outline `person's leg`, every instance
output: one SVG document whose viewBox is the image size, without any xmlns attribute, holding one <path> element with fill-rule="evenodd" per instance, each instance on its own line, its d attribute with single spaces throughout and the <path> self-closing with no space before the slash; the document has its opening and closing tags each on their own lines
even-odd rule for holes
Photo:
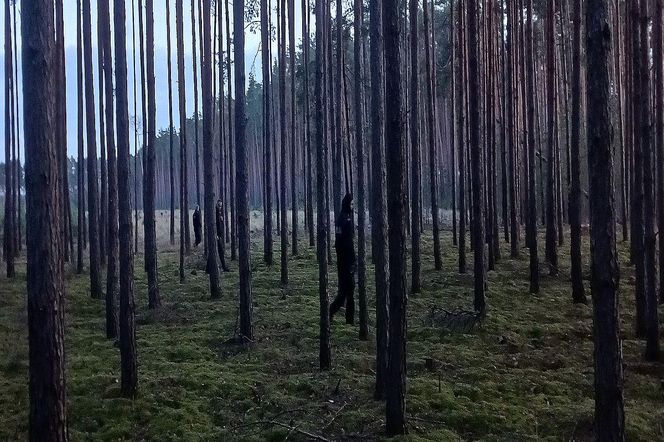
<svg viewBox="0 0 664 442">
<path fill-rule="evenodd" d="M 346 273 L 344 278 L 345 280 L 346 305 L 345 314 L 346 319 L 346 323 L 350 325 L 354 325 L 354 307 L 355 309 L 354 300 L 354 276 L 353 271 L 349 269 Z"/>
<path fill-rule="evenodd" d="M 224 243 L 222 238 L 217 237 L 217 248 L 222 270 L 225 272 L 229 272 L 229 269 L 226 263 L 225 258 L 225 250 Z"/>
<path fill-rule="evenodd" d="M 330 306 L 330 318 L 339 311 L 339 310 L 345 303 L 346 297 L 346 293 L 343 289 L 343 274 L 342 269 L 339 263 L 339 259 L 337 259 L 337 268 L 338 284 L 338 288 L 337 295 L 334 300 Z"/>
</svg>

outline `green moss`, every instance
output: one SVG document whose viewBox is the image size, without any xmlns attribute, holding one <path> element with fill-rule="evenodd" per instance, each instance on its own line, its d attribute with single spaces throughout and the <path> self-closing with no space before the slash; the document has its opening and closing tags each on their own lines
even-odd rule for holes
<svg viewBox="0 0 664 442">
<path fill-rule="evenodd" d="M 279 287 L 279 266 L 266 267 L 261 261 L 262 251 L 259 234 L 252 245 L 255 343 L 241 346 L 233 341 L 237 311 L 237 272 L 223 274 L 223 299 L 210 300 L 200 257 L 193 255 L 187 259 L 186 284 L 179 284 L 177 251 L 164 247 L 159 259 L 163 308 L 149 312 L 141 259 L 135 263 L 139 370 L 139 396 L 134 402 L 119 398 L 119 352 L 113 342 L 104 339 L 104 302 L 90 299 L 88 275 L 67 274 L 66 350 L 70 432 L 73 440 L 285 440 L 308 440 L 304 435 L 269 422 L 276 422 L 334 440 L 383 437 L 384 405 L 373 400 L 375 336 L 364 342 L 357 340 L 358 328 L 346 325 L 341 314 L 332 323 L 333 367 L 328 373 L 318 371 L 318 320 L 317 267 L 313 250 L 301 246 L 301 256 L 290 260 L 290 284 L 287 291 Z M 593 393 L 591 307 L 571 304 L 567 248 L 561 249 L 561 272 L 558 278 L 542 277 L 542 292 L 535 296 L 528 292 L 527 256 L 515 260 L 503 259 L 489 275 L 488 315 L 481 327 L 464 334 L 439 329 L 428 320 L 431 307 L 472 308 L 472 274 L 458 275 L 455 249 L 448 234 L 443 235 L 444 271 L 433 270 L 430 236 L 425 235 L 423 247 L 423 292 L 408 298 L 408 409 L 410 435 L 395 440 L 417 441 L 448 440 L 536 440 L 587 439 L 592 437 Z M 25 304 L 25 266 L 20 264 L 18 278 L 0 283 L 0 440 L 27 439 L 27 318 Z M 661 365 L 642 361 L 643 343 L 633 337 L 633 298 L 626 249 L 621 245 L 622 278 L 621 315 L 625 339 L 627 437 L 631 440 L 663 440 Z M 368 285 L 371 333 L 375 330 L 373 268 L 369 265 Z M 336 277 L 332 266 L 330 296 L 336 293 Z"/>
</svg>

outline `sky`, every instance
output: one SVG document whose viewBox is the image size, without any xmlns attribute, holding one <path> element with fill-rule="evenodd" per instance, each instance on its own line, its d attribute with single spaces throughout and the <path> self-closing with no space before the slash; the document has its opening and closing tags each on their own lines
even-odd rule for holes
<svg viewBox="0 0 664 442">
<path fill-rule="evenodd" d="M 77 98 L 76 69 L 76 0 L 63 0 L 64 4 L 67 105 L 68 154 L 75 157 L 77 149 Z M 156 0 L 154 4 L 155 44 L 155 67 L 156 115 L 157 130 L 167 129 L 169 124 L 168 105 L 166 14 L 166 0 Z M 191 22 L 191 0 L 183 0 L 184 18 L 184 37 L 187 116 L 192 116 L 194 107 L 193 92 Z M 261 74 L 260 35 L 251 31 L 259 32 L 257 26 L 250 27 L 245 22 L 245 66 L 247 79 L 252 72 L 260 82 Z M 0 143 L 3 147 L 0 161 L 4 161 L 5 126 L 5 101 L 4 78 L 5 30 L 4 15 L 6 2 L 1 2 L 0 15 L 0 111 Z M 175 7 L 175 0 L 168 0 L 170 3 L 172 51 L 171 56 L 174 105 L 174 124 L 177 131 L 179 119 L 179 111 L 177 103 L 177 81 Z M 133 130 L 133 64 L 131 58 L 133 51 L 131 31 L 132 27 L 131 18 L 132 0 L 125 0 L 127 9 L 127 24 L 128 81 L 130 126 Z M 99 82 L 97 66 L 97 0 L 91 0 L 92 18 L 93 70 L 95 92 L 95 109 L 98 113 L 98 88 Z M 301 40 L 301 19 L 300 2 L 296 0 L 295 15 L 296 46 Z M 138 52 L 138 10 L 135 8 L 136 30 L 136 71 L 140 75 L 140 66 Z M 19 60 L 18 86 L 22 95 L 22 78 L 20 61 L 21 45 L 19 34 L 18 45 Z M 20 31 L 21 3 L 17 0 L 17 25 Z M 141 109 L 140 86 L 137 92 L 137 111 L 140 116 Z M 229 5 L 231 34 L 233 29 L 232 0 Z M 200 87 L 200 70 L 199 73 L 199 112 L 201 112 Z M 111 20 L 112 27 L 113 0 L 110 0 Z M 276 23 L 276 14 L 273 10 L 272 23 Z M 19 112 L 22 125 L 22 105 Z M 133 152 L 133 137 L 129 138 Z M 97 136 L 99 136 L 99 127 L 97 118 Z M 21 145 L 21 155 L 23 159 L 23 149 Z M 133 0 L 137 8 L 138 1 Z M 311 23 L 315 22 L 312 15 Z"/>
</svg>

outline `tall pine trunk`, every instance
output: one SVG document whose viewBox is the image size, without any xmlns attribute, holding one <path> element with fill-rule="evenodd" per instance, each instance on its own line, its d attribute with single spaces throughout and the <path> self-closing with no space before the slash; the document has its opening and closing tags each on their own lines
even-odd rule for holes
<svg viewBox="0 0 664 442">
<path fill-rule="evenodd" d="M 468 52 L 469 106 L 468 110 L 469 120 L 469 144 L 471 164 L 471 175 L 472 183 L 471 187 L 472 201 L 472 233 L 474 248 L 474 305 L 475 311 L 483 315 L 485 311 L 486 271 L 485 258 L 485 231 L 483 185 L 484 187 L 482 148 L 480 144 L 479 97 L 477 28 L 477 0 L 467 0 L 468 42 Z"/>
<path fill-rule="evenodd" d="M 261 0 L 260 6 L 261 8 L 260 18 L 261 22 L 261 46 L 267 50 L 261 51 L 262 63 L 263 93 L 263 140 L 265 152 L 264 165 L 265 198 L 264 207 L 264 260 L 266 265 L 271 266 L 273 262 L 273 210 L 272 163 L 271 159 L 272 155 L 272 134 L 270 113 L 272 96 L 271 79 L 271 69 L 269 48 L 270 44 L 269 13 L 268 0 Z"/>
<path fill-rule="evenodd" d="M 125 0 L 114 0 L 114 30 L 116 54 L 115 61 L 116 87 L 116 117 L 118 148 L 117 162 L 119 233 L 119 267 L 120 273 L 119 296 L 119 324 L 121 371 L 121 392 L 124 397 L 135 398 L 137 390 L 137 371 L 134 292 L 134 255 L 132 251 L 132 216 L 130 183 L 130 161 L 127 72 Z"/>
<path fill-rule="evenodd" d="M 365 220 L 366 214 L 365 177 L 363 123 L 362 92 L 362 80 L 361 69 L 362 55 L 363 5 L 362 0 L 354 0 L 354 70 L 355 74 L 354 89 L 354 110 L 356 134 L 355 141 L 357 172 L 357 193 L 358 221 L 357 228 L 358 236 L 358 258 L 357 262 L 358 274 L 359 333 L 359 339 L 368 340 L 368 320 L 366 290 L 366 237 Z"/>
<path fill-rule="evenodd" d="M 571 165 L 571 183 L 569 197 L 569 208 L 571 260 L 572 298 L 575 303 L 587 303 L 582 278 L 581 224 L 580 140 L 581 116 L 581 29 L 582 0 L 574 0 L 573 5 L 574 17 L 572 65 L 573 63 L 572 82 L 572 101 L 570 161 Z"/>
<path fill-rule="evenodd" d="M 84 49 L 83 53 L 85 78 L 85 96 L 87 140 L 87 169 L 88 201 L 89 241 L 91 296 L 99 300 L 102 296 L 100 265 L 98 195 L 96 141 L 96 135 L 94 101 L 92 59 L 91 22 L 90 0 L 82 0 Z"/>
<path fill-rule="evenodd" d="M 57 159 L 59 155 L 56 139 L 56 109 L 53 91 L 59 86 L 56 82 L 53 2 L 42 0 L 22 3 L 22 40 L 24 119 L 26 163 L 27 277 L 28 330 L 29 352 L 29 394 L 30 400 L 29 423 L 31 440 L 68 441 L 66 401 L 64 340 L 64 299 L 63 222 L 60 209 L 60 167 Z"/>
<path fill-rule="evenodd" d="M 166 0 L 166 28 L 167 50 L 167 61 L 168 101 L 169 123 L 169 161 L 170 203 L 170 215 L 169 236 L 171 245 L 175 245 L 175 191 L 174 150 L 174 132 L 173 109 L 172 71 L 171 54 L 171 35 L 170 0 Z"/>
<path fill-rule="evenodd" d="M 613 151 L 610 102 L 609 58 L 611 43 L 611 35 L 608 28 L 608 0 L 587 0 L 586 5 L 586 51 L 587 67 L 586 74 L 588 169 L 589 174 L 591 245 L 591 283 L 593 303 L 594 366 L 595 372 L 595 438 L 599 440 L 624 441 L 624 410 L 622 354 L 618 301 L 619 269 L 616 247 L 613 166 Z"/>
<path fill-rule="evenodd" d="M 324 20 L 325 10 L 329 5 L 328 0 L 316 0 L 316 33 L 315 40 L 316 44 L 315 65 L 316 76 L 315 81 L 315 114 L 317 154 L 316 158 L 317 180 L 317 256 L 318 266 L 320 319 L 319 326 L 319 366 L 321 370 L 329 370 L 331 365 L 330 323 L 329 316 L 328 277 L 328 261 L 327 256 L 328 242 L 329 216 L 323 208 L 326 207 L 325 196 L 325 188 L 327 184 L 327 169 L 326 164 L 328 152 L 324 131 L 324 111 L 325 107 L 324 90 L 324 68 L 323 70 L 325 47 L 322 24 Z"/>
<path fill-rule="evenodd" d="M 156 151 L 156 135 L 155 131 L 156 121 L 156 103 L 154 57 L 154 25 L 153 0 L 146 0 L 146 62 L 147 92 L 147 144 L 145 148 L 143 201 L 144 213 L 144 230 L 145 264 L 148 281 L 148 308 L 158 308 L 161 304 L 158 280 L 157 249 L 156 236 L 155 203 L 155 189 L 156 167 L 155 163 Z"/>
<path fill-rule="evenodd" d="M 107 165 L 108 175 L 108 205 L 107 256 L 106 305 L 106 338 L 112 339 L 117 337 L 117 323 L 116 302 L 118 282 L 117 266 L 118 262 L 118 190 L 115 136 L 113 124 L 114 119 L 113 94 L 111 40 L 109 0 L 98 0 L 98 12 L 102 26 L 101 33 L 103 37 L 102 44 L 104 56 L 104 64 L 103 71 L 104 75 L 106 103 L 105 110 L 105 118 L 108 123 L 105 128 L 108 151 L 108 161 Z"/>
<path fill-rule="evenodd" d="M 202 54 L 201 61 L 201 84 L 203 107 L 203 162 L 204 184 L 204 226 L 205 234 L 204 239 L 206 246 L 207 272 L 209 276 L 211 298 L 216 299 L 221 296 L 220 275 L 218 262 L 219 258 L 217 248 L 215 218 L 215 194 L 214 157 L 213 151 L 214 101 L 212 89 L 212 52 L 211 47 L 212 43 L 211 36 L 211 0 L 203 0 L 202 11 L 203 31 L 201 35 Z"/>
<path fill-rule="evenodd" d="M 401 82 L 401 53 L 400 42 L 401 26 L 398 0 L 383 0 L 384 20 L 383 24 L 384 40 L 385 83 L 385 146 L 388 180 L 387 180 L 389 259 L 390 272 L 389 287 L 389 327 L 388 360 L 386 387 L 386 431 L 389 436 L 406 433 L 406 413 L 405 406 L 406 384 L 406 313 L 407 305 L 406 260 L 406 230 L 405 181 L 407 173 L 405 167 L 405 147 L 403 141 L 402 103 L 400 90 Z"/>
<path fill-rule="evenodd" d="M 421 204 L 421 176 L 420 167 L 421 163 L 419 133 L 419 70 L 418 66 L 419 54 L 418 21 L 418 0 L 409 0 L 410 40 L 410 59 L 411 69 L 409 91 L 410 100 L 409 104 L 410 124 L 411 170 L 411 252 L 412 258 L 411 263 L 412 267 L 411 288 L 412 293 L 419 293 L 421 289 L 421 225 L 420 220 Z"/>
<path fill-rule="evenodd" d="M 388 304 L 388 276 L 386 198 L 386 188 L 385 155 L 383 146 L 384 138 L 384 98 L 383 49 L 384 45 L 383 36 L 382 4 L 380 0 L 370 0 L 369 4 L 370 12 L 370 19 L 369 30 L 370 34 L 371 118 L 371 143 L 373 210 L 372 231 L 374 264 L 375 268 L 376 306 L 376 379 L 374 397 L 379 400 L 385 398 L 387 386 L 387 357 L 389 325 Z M 318 212 L 323 206 L 319 205 Z"/>
<path fill-rule="evenodd" d="M 533 0 L 527 0 L 526 51 L 526 57 L 527 99 L 528 113 L 527 111 L 528 155 L 528 215 L 527 219 L 528 225 L 528 244 L 530 255 L 530 293 L 534 294 L 539 293 L 539 267 L 537 225 L 536 190 L 535 167 L 535 94 L 534 73 L 533 66 L 534 62 L 533 49 Z"/>
<path fill-rule="evenodd" d="M 10 107 L 10 97 L 12 89 L 12 64 L 13 60 L 12 49 L 12 33 L 10 7 L 10 0 L 6 0 L 5 7 L 5 115 L 5 187 L 4 210 L 4 255 L 6 263 L 6 274 L 9 279 L 15 277 L 15 266 L 14 262 L 15 254 L 14 247 L 15 243 L 14 236 L 15 231 L 14 220 L 14 211 L 12 194 L 14 185 L 13 178 L 13 173 L 10 172 L 10 165 L 12 164 L 11 151 L 11 142 L 12 144 L 11 129 L 12 125 Z"/>
<path fill-rule="evenodd" d="M 435 80 L 433 73 L 431 50 L 432 51 L 430 38 L 429 9 L 427 0 L 424 0 L 423 7 L 424 36 L 426 94 L 427 126 L 429 150 L 429 170 L 430 192 L 432 219 L 432 228 L 434 252 L 434 265 L 436 270 L 442 270 L 441 248 L 440 244 L 438 198 L 436 147 L 436 139 L 434 128 L 436 121 L 434 84 Z"/>
<path fill-rule="evenodd" d="M 190 250 L 189 217 L 188 193 L 187 189 L 188 181 L 187 156 L 187 143 L 186 126 L 187 122 L 186 113 L 186 97 L 184 55 L 184 45 L 183 41 L 184 37 L 183 24 L 184 17 L 183 10 L 183 0 L 176 0 L 176 41 L 177 63 L 178 89 L 178 102 L 180 121 L 180 131 L 179 135 L 180 149 L 180 233 L 179 268 L 180 282 L 184 282 L 185 278 L 184 267 L 184 260 L 185 254 L 189 254 Z"/>
<path fill-rule="evenodd" d="M 250 228 L 248 190 L 248 158 L 246 142 L 246 127 L 247 123 L 245 89 L 245 73 L 244 0 L 234 0 L 233 11 L 235 62 L 235 123 L 236 169 L 236 191 L 238 242 L 240 283 L 239 296 L 240 335 L 249 341 L 253 340 L 252 311 L 251 267 L 250 256 Z"/>
</svg>

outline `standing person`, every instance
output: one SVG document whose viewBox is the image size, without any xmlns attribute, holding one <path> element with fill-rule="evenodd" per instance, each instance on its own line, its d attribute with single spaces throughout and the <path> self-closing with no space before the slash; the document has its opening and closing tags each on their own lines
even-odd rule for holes
<svg viewBox="0 0 664 442">
<path fill-rule="evenodd" d="M 226 263 L 225 258 L 225 249 L 224 245 L 225 241 L 224 234 L 224 210 L 222 200 L 218 199 L 215 209 L 216 237 L 217 235 L 217 248 L 222 270 L 225 272 L 229 272 L 230 271 Z"/>
<path fill-rule="evenodd" d="M 345 312 L 346 320 L 346 324 L 354 325 L 354 289 L 355 285 L 354 278 L 356 258 L 353 239 L 354 235 L 352 200 L 352 195 L 348 192 L 342 200 L 341 209 L 337 217 L 335 224 L 335 247 L 337 255 L 338 283 L 338 294 L 330 308 L 330 319 L 338 311 L 345 302 L 346 306 Z"/>
<path fill-rule="evenodd" d="M 197 246 L 201 243 L 202 239 L 202 221 L 200 208 L 197 203 L 193 216 L 193 224 L 195 236 L 195 246 Z"/>
</svg>

